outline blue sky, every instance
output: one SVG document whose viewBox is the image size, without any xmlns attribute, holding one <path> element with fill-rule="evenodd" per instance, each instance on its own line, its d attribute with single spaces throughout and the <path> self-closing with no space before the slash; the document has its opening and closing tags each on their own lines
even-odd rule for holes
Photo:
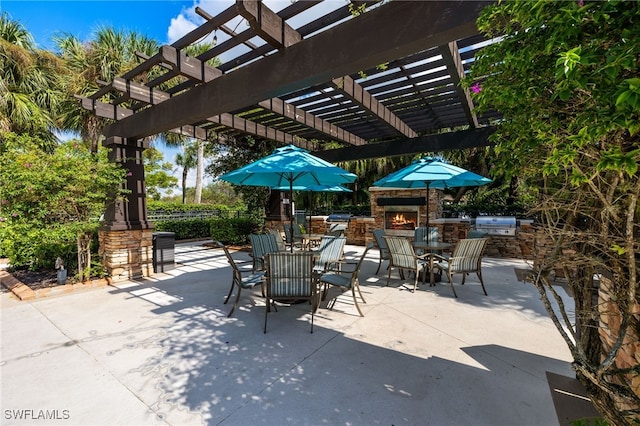
<svg viewBox="0 0 640 426">
<path fill-rule="evenodd" d="M 213 16 L 233 4 L 233 0 L 117 0 L 113 1 L 93 0 L 0 0 L 0 11 L 8 12 L 12 19 L 20 21 L 32 34 L 41 48 L 53 49 L 52 37 L 58 32 L 68 32 L 83 40 L 90 39 L 93 31 L 102 26 L 109 26 L 123 30 L 132 30 L 150 37 L 161 43 L 171 43 L 201 23 L 202 19 L 193 12 L 198 5 Z"/>
</svg>

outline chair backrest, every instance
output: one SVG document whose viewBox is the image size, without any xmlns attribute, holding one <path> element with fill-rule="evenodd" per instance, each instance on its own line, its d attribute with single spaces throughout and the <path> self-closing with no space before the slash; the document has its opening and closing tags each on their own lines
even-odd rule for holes
<svg viewBox="0 0 640 426">
<path fill-rule="evenodd" d="M 288 244 L 290 244 L 296 242 L 301 242 L 302 240 L 302 236 L 301 234 L 299 225 L 295 224 L 293 226 L 293 233 L 290 224 L 286 224 L 284 225 L 285 239 Z"/>
<path fill-rule="evenodd" d="M 341 261 L 344 253 L 344 248 L 346 244 L 346 237 L 322 236 L 319 247 L 316 252 L 317 256 L 315 257 L 314 268 L 316 270 L 324 270 L 329 263 Z"/>
<path fill-rule="evenodd" d="M 313 253 L 299 251 L 297 252 L 280 252 L 270 253 L 266 256 L 267 262 L 267 297 L 275 299 L 293 297 L 312 297 L 314 293 L 314 286 L 312 270 L 313 268 Z"/>
<path fill-rule="evenodd" d="M 439 236 L 438 227 L 429 227 L 429 234 L 427 239 L 427 227 L 417 227 L 414 231 L 414 241 L 426 241 L 433 242 L 438 241 Z"/>
<path fill-rule="evenodd" d="M 456 272 L 477 271 L 480 265 L 482 255 L 489 238 L 472 238 L 459 240 L 449 261 L 450 265 L 449 267 L 452 272 Z"/>
<path fill-rule="evenodd" d="M 262 259 L 267 253 L 276 252 L 278 251 L 278 247 L 275 238 L 272 234 L 250 234 L 249 236 L 252 248 L 252 254 L 255 259 Z"/>
<path fill-rule="evenodd" d="M 374 247 L 373 243 L 369 243 L 366 247 L 354 270 L 352 274 L 352 283 L 356 280 L 358 279 L 358 275 L 360 271 L 361 267 L 362 264 L 369 250 Z"/>
<path fill-rule="evenodd" d="M 282 237 L 282 235 L 279 230 L 271 229 L 269 229 L 269 234 L 273 236 L 275 240 L 278 251 L 283 251 L 286 249 L 284 241 Z"/>
<path fill-rule="evenodd" d="M 241 278 L 241 273 L 237 265 L 231 255 L 228 249 L 225 245 L 218 241 L 215 241 L 213 245 L 219 248 L 222 248 L 224 252 L 228 262 L 232 268 L 234 276 L 236 279 L 236 275 Z"/>
<path fill-rule="evenodd" d="M 401 268 L 413 269 L 417 269 L 417 257 L 413 248 L 413 247 L 408 239 L 404 237 L 390 236 L 384 236 L 389 249 L 390 261 L 393 266 Z"/>
<path fill-rule="evenodd" d="M 376 229 L 372 231 L 373 236 L 380 251 L 381 258 L 386 259 L 390 258 L 389 257 L 389 252 L 387 244 L 384 238 L 384 230 L 382 229 Z"/>
</svg>

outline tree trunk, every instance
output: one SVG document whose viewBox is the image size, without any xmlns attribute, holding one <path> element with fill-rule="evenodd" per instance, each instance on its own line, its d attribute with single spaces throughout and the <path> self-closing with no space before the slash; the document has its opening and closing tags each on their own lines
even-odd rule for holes
<svg viewBox="0 0 640 426">
<path fill-rule="evenodd" d="M 82 281 L 89 278 L 91 273 L 90 266 L 91 268 L 91 263 L 90 246 L 92 238 L 92 235 L 87 233 L 82 233 L 77 236 L 78 260 L 78 275 Z"/>
<path fill-rule="evenodd" d="M 182 178 L 182 203 L 186 205 L 186 193 L 187 185 L 188 169 L 187 167 L 183 167 Z"/>
<path fill-rule="evenodd" d="M 197 169 L 196 178 L 195 195 L 194 204 L 201 204 L 202 187 L 203 183 L 204 163 L 204 142 L 201 140 L 197 140 Z"/>
</svg>

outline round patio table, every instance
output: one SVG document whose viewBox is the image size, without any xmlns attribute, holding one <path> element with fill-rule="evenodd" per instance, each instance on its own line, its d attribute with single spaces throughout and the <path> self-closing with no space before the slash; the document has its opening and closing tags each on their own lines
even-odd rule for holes
<svg viewBox="0 0 640 426">
<path fill-rule="evenodd" d="M 321 240 L 324 235 L 322 234 L 301 234 L 301 236 L 303 240 L 303 246 L 308 247 L 309 250 L 311 250 L 312 246 L 317 246 Z"/>
<path fill-rule="evenodd" d="M 412 246 L 416 249 L 420 249 L 426 252 L 435 252 L 440 253 L 444 250 L 449 249 L 454 245 L 449 243 L 434 241 L 435 242 L 419 241 L 414 241 Z M 434 286 L 435 284 L 433 268 L 433 256 L 429 256 L 429 260 L 430 282 L 430 286 Z M 424 258 L 430 255 L 427 253 L 418 257 Z"/>
</svg>

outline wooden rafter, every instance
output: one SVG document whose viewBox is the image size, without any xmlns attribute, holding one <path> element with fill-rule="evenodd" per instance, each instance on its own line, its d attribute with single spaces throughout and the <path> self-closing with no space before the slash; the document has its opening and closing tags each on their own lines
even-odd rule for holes
<svg viewBox="0 0 640 426">
<path fill-rule="evenodd" d="M 272 98 L 258 103 L 260 107 L 267 109 L 311 128 L 319 131 L 331 137 L 337 141 L 347 142 L 352 145 L 361 145 L 366 144 L 365 140 L 323 119 L 317 117 L 278 98 Z"/>
<path fill-rule="evenodd" d="M 287 24 L 285 20 L 272 11 L 261 2 L 249 0 L 236 0 L 236 6 L 239 14 L 245 18 L 255 33 L 272 45 L 279 49 L 283 49 L 299 42 L 302 38 L 298 32 Z"/>
<path fill-rule="evenodd" d="M 404 138 L 388 142 L 372 143 L 366 146 L 351 147 L 315 152 L 316 155 L 330 162 L 348 161 L 371 158 L 390 157 L 404 155 L 412 155 L 427 152 L 436 152 L 450 150 L 457 150 L 490 145 L 488 136 L 496 130 L 492 127 L 484 127 L 482 128 L 446 133 L 422 136 L 414 138 Z"/>
<path fill-rule="evenodd" d="M 299 138 L 286 132 L 252 122 L 228 113 L 206 118 L 207 122 L 215 123 L 259 137 L 271 139 L 283 143 L 301 144 L 305 142 L 303 146 L 308 147 L 307 143 Z M 123 93 L 129 98 L 150 104 L 157 105 L 172 98 L 169 94 L 154 88 L 150 88 L 142 84 L 116 77 L 111 85 L 114 89 Z M 133 110 L 117 107 L 94 100 L 84 98 L 82 104 L 84 108 L 94 111 L 101 117 L 118 119 L 135 114 Z M 207 140 L 207 134 L 181 125 L 180 131 L 170 130 L 178 133 L 185 134 Z"/>
<path fill-rule="evenodd" d="M 341 78 L 332 80 L 334 88 L 340 91 L 375 117 L 396 130 L 402 135 L 408 137 L 416 137 L 417 133 L 412 129 L 395 114 L 382 104 L 375 99 L 370 93 L 349 76 L 345 76 Z"/>
<path fill-rule="evenodd" d="M 106 128 L 105 133 L 130 137 L 145 136 L 195 122 L 229 111 L 234 111 L 279 95 L 332 80 L 337 75 L 346 75 L 419 51 L 445 44 L 452 40 L 476 35 L 475 19 L 487 2 L 430 2 L 391 2 L 289 47 L 213 80 L 190 89 L 187 93 L 141 111 Z M 424 17 L 439 16 L 429 25 L 424 25 Z M 246 81 L 252 81 L 252 91 L 245 90 Z"/>
<path fill-rule="evenodd" d="M 464 69 L 456 41 L 452 41 L 444 45 L 439 46 L 439 50 L 448 69 L 456 91 L 461 101 L 461 104 L 470 126 L 474 128 L 479 127 L 478 119 L 476 115 L 473 111 L 473 102 L 470 93 L 466 88 L 462 87 L 460 83 L 464 76 Z"/>
<path fill-rule="evenodd" d="M 279 49 L 285 48 L 302 40 L 302 35 L 287 25 L 285 21 L 260 2 L 245 0 L 236 0 L 240 15 L 246 18 L 254 32 L 262 37 L 270 44 Z M 332 80 L 335 89 L 341 92 L 376 118 L 395 129 L 402 135 L 408 137 L 414 137 L 418 134 L 392 112 L 368 93 L 365 89 L 349 76 L 345 76 L 341 78 Z M 363 2 L 352 2 L 357 6 Z"/>
</svg>

